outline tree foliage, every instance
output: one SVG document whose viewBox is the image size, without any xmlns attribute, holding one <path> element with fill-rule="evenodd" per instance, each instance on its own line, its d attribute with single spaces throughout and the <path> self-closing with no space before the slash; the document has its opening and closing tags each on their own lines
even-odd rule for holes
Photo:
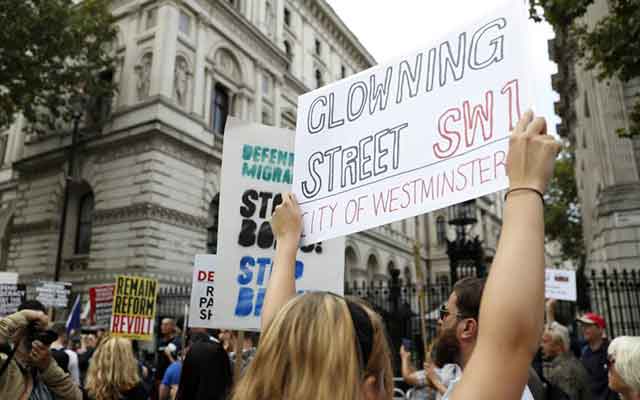
<svg viewBox="0 0 640 400">
<path fill-rule="evenodd" d="M 116 88 L 105 75 L 113 66 L 111 47 L 117 35 L 113 17 L 109 11 L 109 0 L 83 0 L 78 4 L 73 0 L 0 0 L 0 80 L 0 129 L 5 128 L 13 122 L 17 113 L 21 113 L 38 129 L 55 129 L 59 120 L 70 121 L 72 114 L 70 100 L 73 95 L 83 93 L 91 97 L 110 96 Z"/>
<path fill-rule="evenodd" d="M 613 78 L 617 78 L 624 82 L 640 77 L 640 0 L 608 0 L 609 13 L 590 28 L 579 18 L 585 15 L 589 6 L 593 4 L 595 0 L 529 0 L 532 18 L 539 21 L 542 17 L 537 11 L 539 6 L 544 12 L 544 18 L 556 29 L 568 32 L 576 44 L 576 55 L 583 61 L 585 68 L 596 71 L 599 79 L 603 80 Z M 640 134 L 640 96 L 638 96 L 630 113 L 630 129 L 617 132 L 622 135 L 629 136 Z"/>
<path fill-rule="evenodd" d="M 574 152 L 566 149 L 560 156 L 555 166 L 554 175 L 549 185 L 545 200 L 545 230 L 547 238 L 558 241 L 561 246 L 563 257 L 579 263 L 584 255 L 584 249 L 581 212 L 575 177 L 575 159 Z"/>
</svg>

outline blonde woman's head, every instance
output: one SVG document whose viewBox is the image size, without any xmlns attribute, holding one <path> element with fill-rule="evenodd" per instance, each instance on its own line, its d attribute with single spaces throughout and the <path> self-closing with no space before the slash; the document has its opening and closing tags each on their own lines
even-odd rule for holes
<svg viewBox="0 0 640 400">
<path fill-rule="evenodd" d="M 611 389 L 618 393 L 623 394 L 628 391 L 640 394 L 640 337 L 627 337 L 618 337 L 611 342 L 608 348 L 608 354 L 610 367 L 609 370 L 609 385 Z"/>
<path fill-rule="evenodd" d="M 140 378 L 138 370 L 138 364 L 133 353 L 131 341 L 127 339 L 109 336 L 103 337 L 93 356 L 87 373 L 86 388 L 92 398 L 96 400 L 120 400 L 122 392 L 128 391 L 140 383 Z"/>
<path fill-rule="evenodd" d="M 347 299 L 327 293 L 310 293 L 294 298 L 282 308 L 262 334 L 255 358 L 236 388 L 233 400 L 297 399 L 340 400 L 367 400 L 390 399 L 393 391 L 393 380 L 388 343 L 381 318 L 368 306 L 356 299 Z"/>
</svg>

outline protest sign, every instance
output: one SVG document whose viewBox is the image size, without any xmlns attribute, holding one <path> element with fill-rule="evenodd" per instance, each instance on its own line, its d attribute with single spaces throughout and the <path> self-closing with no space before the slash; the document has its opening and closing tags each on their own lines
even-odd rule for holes
<svg viewBox="0 0 640 400">
<path fill-rule="evenodd" d="M 118 276 L 116 280 L 113 302 L 110 328 L 112 335 L 139 340 L 152 340 L 156 307 L 156 302 L 158 287 L 158 281 L 154 279 L 141 277 L 129 276 Z"/>
<path fill-rule="evenodd" d="M 218 264 L 215 273 L 215 310 L 214 323 L 217 328 L 248 330 L 258 330 L 264 297 L 271 272 L 272 261 L 275 251 L 275 240 L 270 224 L 272 212 L 282 201 L 281 193 L 291 191 L 294 155 L 293 150 L 294 135 L 292 131 L 230 119 L 226 125 L 221 178 L 219 241 L 218 246 Z M 310 245 L 301 248 L 297 255 L 295 276 L 297 291 L 323 290 L 341 294 L 343 290 L 344 258 L 344 238 Z"/>
<path fill-rule="evenodd" d="M 508 186 L 505 168 L 509 134 L 527 107 L 544 109 L 531 94 L 534 82 L 550 82 L 550 77 L 528 67 L 533 61 L 528 49 L 529 42 L 527 14 L 522 2 L 511 1 L 461 29 L 434 39 L 427 47 L 387 65 L 378 66 L 301 96 L 298 103 L 293 191 L 300 202 L 304 217 L 303 244 L 357 232 L 441 208 L 504 189 Z M 553 97 L 548 83 L 549 93 L 543 101 Z"/>
<path fill-rule="evenodd" d="M 0 318 L 17 312 L 19 306 L 25 299 L 25 285 L 14 283 L 13 284 L 7 283 L 0 283 Z"/>
<path fill-rule="evenodd" d="M 217 256 L 208 254 L 206 255 L 195 255 L 189 314 L 189 327 L 214 328 L 215 305 L 214 298 L 215 289 L 214 285 L 215 281 L 215 271 L 217 263 Z"/>
<path fill-rule="evenodd" d="M 56 282 L 51 281 L 47 282 L 39 282 L 36 286 L 36 299 L 48 308 L 65 308 L 68 306 L 71 283 L 65 282 Z"/>
<path fill-rule="evenodd" d="M 545 269 L 545 297 L 549 299 L 553 299 L 571 301 L 577 301 L 576 272 L 569 270 Z"/>
<path fill-rule="evenodd" d="M 89 288 L 89 302 L 90 306 L 89 315 L 89 321 L 92 326 L 103 328 L 108 328 L 110 325 L 115 285 L 111 284 L 107 285 L 102 285 Z"/>
<path fill-rule="evenodd" d="M 18 274 L 14 272 L 0 272 L 0 284 L 17 284 L 18 280 Z"/>
</svg>

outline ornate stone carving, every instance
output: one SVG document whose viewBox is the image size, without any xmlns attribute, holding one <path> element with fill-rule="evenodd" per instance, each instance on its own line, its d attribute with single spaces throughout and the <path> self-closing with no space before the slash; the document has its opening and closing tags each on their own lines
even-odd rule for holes
<svg viewBox="0 0 640 400">
<path fill-rule="evenodd" d="M 187 102 L 192 74 L 190 70 L 188 62 L 184 56 L 180 55 L 176 57 L 174 77 L 174 97 L 178 104 L 183 107 L 187 106 Z"/>
<path fill-rule="evenodd" d="M 151 71 L 153 59 L 153 54 L 150 52 L 144 55 L 141 59 L 140 64 L 135 66 L 135 70 L 137 79 L 136 83 L 137 95 L 138 100 L 142 100 L 149 96 L 150 85 Z"/>
<path fill-rule="evenodd" d="M 236 82 L 241 82 L 241 77 L 240 68 L 236 59 L 234 55 L 230 53 L 227 49 L 219 49 L 215 57 L 216 61 L 216 65 L 219 65 L 218 71 L 231 78 Z"/>
<path fill-rule="evenodd" d="M 188 229 L 202 231 L 206 229 L 207 221 L 206 217 L 199 217 L 173 209 L 147 202 L 135 204 L 128 206 L 104 210 L 96 210 L 94 216 L 94 226 L 108 225 L 143 220 L 149 220 L 154 219 L 177 226 Z"/>
</svg>

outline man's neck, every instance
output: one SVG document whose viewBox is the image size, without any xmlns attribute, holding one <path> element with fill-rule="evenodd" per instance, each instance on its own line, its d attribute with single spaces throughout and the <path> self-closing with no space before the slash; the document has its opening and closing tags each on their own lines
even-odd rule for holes
<svg viewBox="0 0 640 400">
<path fill-rule="evenodd" d="M 470 359 L 473 352 L 473 350 L 475 346 L 475 343 L 474 345 L 467 347 L 462 346 L 461 349 L 459 359 L 458 361 L 460 366 L 463 370 Z"/>
<path fill-rule="evenodd" d="M 65 347 L 63 343 L 61 341 L 57 340 L 53 342 L 50 347 L 54 349 L 64 349 Z"/>
<path fill-rule="evenodd" d="M 589 343 L 589 346 L 592 351 L 598 351 L 601 347 L 603 343 L 603 339 L 601 338 L 599 338 Z"/>
<path fill-rule="evenodd" d="M 174 335 L 170 333 L 171 334 L 164 335 L 163 339 L 166 341 L 169 341 L 173 339 L 174 337 Z"/>
</svg>

